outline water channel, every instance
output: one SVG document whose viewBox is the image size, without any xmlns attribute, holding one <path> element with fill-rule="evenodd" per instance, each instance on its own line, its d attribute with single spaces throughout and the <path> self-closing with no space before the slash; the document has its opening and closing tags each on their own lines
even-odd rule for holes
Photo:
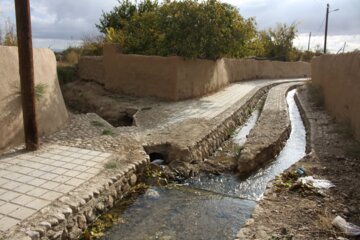
<svg viewBox="0 0 360 240">
<path fill-rule="evenodd" d="M 267 182 L 304 156 L 306 147 L 305 130 L 299 111 L 294 100 L 295 89 L 287 94 L 287 99 L 292 127 L 290 136 L 285 146 L 276 159 L 256 172 L 245 180 L 241 180 L 232 174 L 218 175 L 202 175 L 188 180 L 182 185 L 171 185 L 164 187 L 153 187 L 146 191 L 158 192 L 158 196 L 149 198 L 149 194 L 143 194 L 136 198 L 125 210 L 115 208 L 111 211 L 121 216 L 122 221 L 111 228 L 102 239 L 111 240 L 150 240 L 157 239 L 170 240 L 175 239 L 179 240 L 198 239 L 234 239 L 238 231 L 252 212 L 258 200 L 264 192 Z M 246 123 L 237 129 L 232 139 L 234 143 L 242 145 L 246 141 L 246 137 L 258 118 L 259 111 L 254 111 Z M 221 157 L 225 154 L 220 153 Z"/>
</svg>

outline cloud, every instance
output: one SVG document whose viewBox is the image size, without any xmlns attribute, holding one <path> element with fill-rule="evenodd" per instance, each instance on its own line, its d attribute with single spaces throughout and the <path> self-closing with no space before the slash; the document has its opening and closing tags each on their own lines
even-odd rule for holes
<svg viewBox="0 0 360 240">
<path fill-rule="evenodd" d="M 358 35 L 332 35 L 328 36 L 327 41 L 327 51 L 331 52 L 332 53 L 336 53 L 341 49 L 343 48 L 344 44 L 345 43 L 346 43 L 345 50 L 345 52 L 352 51 L 356 49 L 360 49 L 360 34 L 356 34 Z M 309 37 L 308 34 L 300 34 L 294 41 L 294 46 L 298 48 L 303 50 L 307 50 Z M 312 36 L 311 39 L 310 45 L 310 49 L 313 50 L 319 49 L 323 50 L 324 40 L 324 36 Z"/>
<path fill-rule="evenodd" d="M 323 22 L 325 18 L 326 7 L 326 3 L 330 2 L 330 9 L 335 9 L 339 7 L 340 11 L 330 13 L 329 18 L 329 30 L 332 34 L 339 35 L 347 35 L 358 34 L 360 31 L 360 0 L 344 0 L 340 1 L 336 0 L 285 0 L 256 0 L 254 5 L 251 0 L 242 0 L 238 1 L 232 0 L 223 0 L 225 1 L 234 4 L 239 7 L 240 13 L 246 17 L 255 17 L 260 29 L 266 29 L 275 26 L 277 22 L 290 24 L 294 22 L 298 23 L 298 29 L 300 33 L 307 33 L 311 32 L 316 33 L 322 33 L 324 28 Z"/>
<path fill-rule="evenodd" d="M 300 36 L 306 33 L 306 36 L 310 31 L 314 35 L 322 35 L 324 31 L 324 23 L 326 3 L 330 3 L 331 9 L 340 8 L 340 11 L 330 13 L 329 20 L 329 35 L 336 35 L 345 39 L 344 36 L 360 34 L 360 0 L 286 0 L 222 0 L 239 8 L 241 14 L 245 17 L 255 17 L 258 24 L 259 29 L 266 29 L 274 26 L 278 23 L 285 23 L 289 24 L 296 22 Z M 117 4 L 118 0 L 105 0 L 101 1 L 97 0 L 31 0 L 31 6 L 33 37 L 37 39 L 54 39 L 77 40 L 82 39 L 84 35 L 96 35 L 98 32 L 95 26 L 101 16 L 102 11 L 106 12 L 112 9 Z M 0 0 L 0 27 L 8 17 L 15 23 L 14 0 Z M 354 47 L 358 38 L 354 41 L 350 41 Z"/>
<path fill-rule="evenodd" d="M 51 38 L 60 39 L 80 39 L 87 34 L 98 34 L 95 24 L 99 21 L 102 11 L 110 11 L 116 4 L 118 0 L 108 0 L 104 1 L 92 0 L 63 0 L 59 1 L 39 0 L 31 0 L 32 29 L 34 38 L 43 38 L 47 39 Z M 15 23 L 15 12 L 13 0 L 1 0 L 0 7 L 4 13 L 0 15 L 8 17 Z M 4 21 L 1 18 L 0 21 Z"/>
</svg>

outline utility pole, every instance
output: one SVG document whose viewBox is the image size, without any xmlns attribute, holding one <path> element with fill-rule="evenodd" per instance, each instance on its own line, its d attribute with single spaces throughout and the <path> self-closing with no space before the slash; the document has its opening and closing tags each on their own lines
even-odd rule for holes
<svg viewBox="0 0 360 240">
<path fill-rule="evenodd" d="M 34 80 L 33 53 L 32 44 L 31 21 L 30 8 L 30 4 L 29 0 L 15 0 L 16 17 L 19 63 L 19 67 L 21 90 L 21 99 L 22 103 L 23 119 L 25 138 L 26 150 L 34 151 L 38 149 L 39 145 L 38 131 L 36 117 L 35 93 Z"/>
<path fill-rule="evenodd" d="M 327 5 L 326 13 L 326 17 L 325 30 L 324 45 L 324 54 L 326 54 L 327 42 L 327 37 L 328 27 L 328 23 L 329 7 L 329 2 Z"/>
<path fill-rule="evenodd" d="M 331 11 L 329 11 L 330 6 L 328 2 L 326 12 L 326 19 L 325 30 L 324 45 L 324 54 L 326 54 L 327 48 L 327 41 L 328 25 L 328 17 L 330 12 L 338 11 L 340 9 L 335 9 Z"/>
<path fill-rule="evenodd" d="M 309 34 L 308 46 L 308 50 L 306 51 L 310 51 L 310 45 L 311 35 L 311 31 Z"/>
</svg>

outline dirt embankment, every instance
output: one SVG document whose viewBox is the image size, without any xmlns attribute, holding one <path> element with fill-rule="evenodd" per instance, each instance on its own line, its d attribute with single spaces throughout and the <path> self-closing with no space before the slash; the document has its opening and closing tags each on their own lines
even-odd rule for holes
<svg viewBox="0 0 360 240">
<path fill-rule="evenodd" d="M 239 233 L 237 239 L 340 239 L 346 236 L 332 226 L 331 222 L 338 215 L 355 224 L 360 226 L 360 184 L 360 144 L 349 135 L 349 130 L 343 125 L 335 123 L 322 107 L 316 103 L 320 102 L 313 98 L 308 89 L 302 88 L 298 94 L 299 100 L 306 114 L 312 152 L 290 168 L 278 178 L 270 183 L 263 200 L 260 201 L 251 218 Z M 313 188 L 295 184 L 296 178 L 294 171 L 299 167 L 304 168 L 307 175 L 317 178 L 330 180 L 336 186 L 321 194 Z"/>
</svg>

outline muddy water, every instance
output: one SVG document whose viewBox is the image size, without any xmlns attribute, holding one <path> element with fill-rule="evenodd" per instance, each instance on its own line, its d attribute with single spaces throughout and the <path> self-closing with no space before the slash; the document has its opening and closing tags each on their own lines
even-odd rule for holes
<svg viewBox="0 0 360 240">
<path fill-rule="evenodd" d="M 123 239 L 141 240 L 152 239 L 162 239 L 166 240 L 177 239 L 233 239 L 239 229 L 252 212 L 256 204 L 255 200 L 259 198 L 264 191 L 268 181 L 305 155 L 305 130 L 293 97 L 295 90 L 289 92 L 287 97 L 292 125 L 292 130 L 288 141 L 276 160 L 261 169 L 245 180 L 240 180 L 231 174 L 218 176 L 206 175 L 188 180 L 185 184 L 160 188 L 154 186 L 150 191 L 159 193 L 154 195 L 144 194 L 138 197 L 128 208 L 120 212 L 123 223 L 113 226 L 102 239 L 118 240 Z M 254 125 L 259 114 L 254 112 L 245 125 L 236 131 L 233 141 L 239 144 L 243 144 L 248 133 Z"/>
</svg>

